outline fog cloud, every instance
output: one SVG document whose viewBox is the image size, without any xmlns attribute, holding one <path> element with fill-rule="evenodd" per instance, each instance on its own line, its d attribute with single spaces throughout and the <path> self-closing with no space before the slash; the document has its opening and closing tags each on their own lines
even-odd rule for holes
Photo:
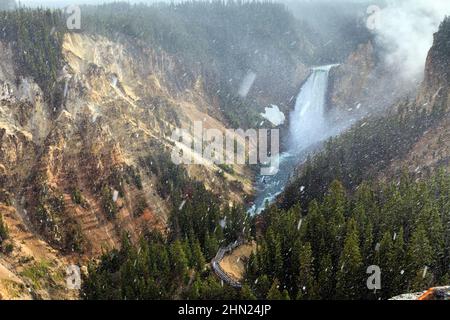
<svg viewBox="0 0 450 320">
<path fill-rule="evenodd" d="M 410 80 L 420 80 L 422 77 L 427 54 L 432 45 L 433 39 L 433 35 L 438 29 L 440 23 L 446 16 L 450 14 L 450 0 L 390 0 L 388 4 L 377 13 L 375 33 L 377 41 L 385 51 L 384 58 L 388 66 L 397 70 L 403 78 Z"/>
</svg>

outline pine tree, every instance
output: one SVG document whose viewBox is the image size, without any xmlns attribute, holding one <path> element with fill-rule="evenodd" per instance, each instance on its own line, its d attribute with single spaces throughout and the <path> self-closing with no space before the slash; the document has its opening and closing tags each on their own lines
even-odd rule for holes
<svg viewBox="0 0 450 320">
<path fill-rule="evenodd" d="M 195 278 L 190 287 L 187 291 L 186 294 L 186 298 L 189 300 L 196 300 L 200 299 L 201 295 L 201 289 L 202 283 L 197 274 L 195 277 Z"/>
<path fill-rule="evenodd" d="M 240 299 L 245 300 L 255 300 L 257 299 L 250 288 L 247 284 L 244 284 L 241 289 L 240 295 Z"/>
<path fill-rule="evenodd" d="M 393 247 L 392 238 L 391 234 L 387 231 L 383 236 L 379 246 L 379 249 L 376 253 L 376 263 L 381 269 L 383 291 L 384 298 L 392 297 L 392 285 L 394 276 L 394 267 L 398 262 L 394 261 L 394 252 Z"/>
<path fill-rule="evenodd" d="M 195 258 L 193 254 L 193 249 L 192 251 L 191 246 L 188 240 L 185 240 L 181 241 L 182 248 L 188 263 L 188 266 L 193 268 L 194 266 L 195 268 Z"/>
<path fill-rule="evenodd" d="M 265 299 L 271 287 L 271 282 L 266 274 L 263 274 L 259 276 L 259 278 L 255 281 L 254 286 L 255 284 L 255 290 L 254 290 L 258 298 Z"/>
<path fill-rule="evenodd" d="M 433 260 L 432 255 L 433 250 L 426 234 L 424 227 L 420 223 L 416 228 L 412 235 L 407 256 L 408 254 L 410 280 L 412 278 L 411 285 L 412 289 L 418 291 L 426 289 L 430 284 L 431 274 L 430 276 L 431 270 L 428 269 Z"/>
<path fill-rule="evenodd" d="M 344 243 L 344 247 L 339 262 L 337 273 L 336 296 L 339 299 L 359 299 L 363 286 L 363 278 L 364 272 L 362 266 L 362 259 L 359 246 L 359 240 L 356 223 L 354 219 L 350 219 L 347 225 L 347 234 Z"/>
<path fill-rule="evenodd" d="M 335 180 L 330 186 L 328 193 L 325 198 L 323 206 L 325 218 L 327 222 L 327 228 L 325 244 L 329 249 L 334 263 L 336 263 L 339 257 L 342 246 L 344 233 L 345 223 L 346 197 L 344 188 L 340 182 Z"/>
<path fill-rule="evenodd" d="M 267 264 L 269 267 L 267 270 L 272 277 L 283 277 L 283 259 L 282 255 L 280 239 L 279 238 L 272 229 L 269 229 L 267 233 L 267 252 L 266 258 L 268 262 Z"/>
<path fill-rule="evenodd" d="M 177 281 L 183 281 L 186 279 L 188 267 L 188 261 L 182 247 L 181 241 L 177 240 L 170 246 L 170 259 L 173 272 L 173 275 Z"/>
<path fill-rule="evenodd" d="M 255 254 L 252 252 L 250 255 L 245 272 L 245 279 L 250 282 L 254 282 L 258 277 L 258 274 L 260 270 L 258 264 L 258 260 Z"/>
<path fill-rule="evenodd" d="M 3 220 L 1 213 L 0 214 L 0 247 L 4 241 L 8 238 L 8 230 L 6 225 Z"/>
<path fill-rule="evenodd" d="M 406 269 L 405 253 L 404 242 L 404 233 L 402 226 L 397 234 L 393 243 L 393 280 L 391 288 L 392 297 L 398 295 L 406 291 L 407 282 L 404 270 Z"/>
<path fill-rule="evenodd" d="M 282 298 L 281 296 L 281 300 L 285 300 L 286 301 L 291 300 L 289 293 L 286 289 L 284 289 L 281 294 Z"/>
<path fill-rule="evenodd" d="M 314 256 L 319 256 L 326 248 L 325 244 L 324 235 L 326 223 L 323 215 L 316 200 L 313 200 L 310 205 L 308 211 L 306 222 L 306 231 L 304 236 L 305 240 L 311 243 L 312 249 Z"/>
<path fill-rule="evenodd" d="M 226 240 L 229 242 L 235 241 L 237 239 L 249 237 L 248 236 L 250 230 L 248 222 L 248 217 L 245 210 L 237 206 L 233 206 L 226 215 L 227 219 L 227 226 L 224 231 Z"/>
<path fill-rule="evenodd" d="M 206 262 L 201 249 L 199 241 L 196 239 L 193 245 L 192 251 L 193 261 L 193 266 L 194 266 L 196 270 L 200 272 L 204 270 Z"/>
<path fill-rule="evenodd" d="M 433 260 L 430 264 L 430 266 L 436 273 L 438 277 L 443 275 L 446 271 L 445 269 L 449 265 L 442 265 L 442 259 L 444 256 L 444 245 L 445 241 L 444 234 L 444 226 L 440 215 L 436 207 L 432 203 L 428 203 L 421 212 L 418 219 L 418 223 L 424 226 L 426 233 L 431 245 L 433 250 L 432 252 Z"/>
<path fill-rule="evenodd" d="M 219 248 L 219 245 L 214 233 L 211 236 L 209 232 L 206 232 L 205 237 L 204 249 L 205 255 L 207 259 L 208 260 L 212 259 L 216 254 Z"/>
<path fill-rule="evenodd" d="M 374 254 L 373 232 L 373 228 L 371 222 L 367 223 L 364 231 L 364 235 L 362 241 L 362 250 L 363 258 L 365 265 L 371 265 L 373 260 Z"/>
<path fill-rule="evenodd" d="M 334 297 L 335 279 L 334 273 L 331 256 L 330 254 L 325 254 L 321 259 L 318 278 L 318 286 L 321 299 L 329 300 Z"/>
<path fill-rule="evenodd" d="M 306 300 L 317 299 L 318 297 L 317 285 L 314 276 L 313 264 L 312 262 L 313 258 L 312 251 L 310 243 L 306 243 L 301 247 L 300 258 L 300 266 L 298 278 L 298 286 L 299 288 L 297 297 L 299 299 Z"/>
<path fill-rule="evenodd" d="M 280 285 L 278 280 L 276 279 L 275 279 L 272 284 L 272 285 L 269 290 L 266 297 L 267 300 L 284 300 L 283 294 L 280 291 L 279 287 Z"/>
</svg>

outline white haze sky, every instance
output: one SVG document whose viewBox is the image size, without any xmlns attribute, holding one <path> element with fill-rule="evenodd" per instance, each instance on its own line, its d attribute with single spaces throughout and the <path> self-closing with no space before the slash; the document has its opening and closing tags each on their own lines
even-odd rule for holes
<svg viewBox="0 0 450 320">
<path fill-rule="evenodd" d="M 46 6 L 56 6 L 72 4 L 101 4 L 111 2 L 117 2 L 120 0 L 18 0 L 17 2 L 20 2 L 19 1 L 24 5 L 41 6 L 39 5 Z M 125 2 L 136 3 L 144 3 L 165 2 L 169 2 L 171 1 L 149 0 L 125 0 Z"/>
<path fill-rule="evenodd" d="M 411 80 L 415 79 L 419 81 L 422 75 L 427 54 L 432 44 L 433 38 L 433 33 L 437 31 L 440 23 L 446 15 L 450 15 L 450 0 L 385 0 L 387 4 L 381 11 L 378 17 L 376 33 L 377 42 L 385 49 L 385 59 L 386 63 L 394 68 L 398 69 L 399 74 L 405 78 Z M 112 0 L 21 0 L 22 5 L 64 6 L 70 4 L 93 4 L 98 3 L 115 2 Z M 129 0 L 126 2 L 135 3 L 176 2 L 181 1 L 161 0 Z M 334 0 L 333 2 L 339 1 L 344 2 L 365 2 L 369 4 L 372 2 L 365 0 Z M 315 2 L 322 2 L 328 0 L 298 0 L 296 1 Z"/>
<path fill-rule="evenodd" d="M 44 5 L 54 5 L 54 6 L 70 4 L 93 4 L 123 1 L 133 3 L 144 3 L 167 2 L 180 2 L 184 0 L 17 0 L 17 2 L 21 1 L 20 2 L 25 5 L 31 5 L 35 6 Z M 317 2 L 330 1 L 328 0 L 291 0 L 289 1 L 310 2 Z M 334 1 L 357 2 L 367 2 L 367 0 L 334 0 Z M 277 2 L 284 2 L 282 1 L 274 1 Z"/>
</svg>

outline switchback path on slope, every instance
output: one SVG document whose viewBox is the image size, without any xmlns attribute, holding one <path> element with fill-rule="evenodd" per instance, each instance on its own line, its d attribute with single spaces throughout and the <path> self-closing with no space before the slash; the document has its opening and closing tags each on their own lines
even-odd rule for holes
<svg viewBox="0 0 450 320">
<path fill-rule="evenodd" d="M 220 279 L 232 287 L 237 288 L 241 288 L 242 284 L 234 279 L 227 273 L 223 270 L 220 264 L 226 254 L 232 251 L 244 243 L 244 242 L 240 240 L 236 240 L 236 241 L 226 247 L 220 247 L 216 255 L 211 262 L 211 266 L 213 270 Z"/>
</svg>

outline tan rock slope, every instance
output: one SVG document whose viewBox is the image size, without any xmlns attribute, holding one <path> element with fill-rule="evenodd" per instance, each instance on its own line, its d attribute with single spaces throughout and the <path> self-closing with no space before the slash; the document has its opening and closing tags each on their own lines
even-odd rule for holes
<svg viewBox="0 0 450 320">
<path fill-rule="evenodd" d="M 191 128 L 193 121 L 203 121 L 204 128 L 215 128 L 225 132 L 227 126 L 221 115 L 218 105 L 206 95 L 202 77 L 195 71 L 186 71 L 176 58 L 161 51 L 124 41 L 114 42 L 101 37 L 73 33 L 66 35 L 63 48 L 66 64 L 59 78 L 65 82 L 63 110 L 51 110 L 44 101 L 42 92 L 32 79 L 24 78 L 17 82 L 10 47 L 0 43 L 0 177 L 0 211 L 10 232 L 10 243 L 13 248 L 11 255 L 0 255 L 0 298 L 70 298 L 74 294 L 65 289 L 65 267 L 70 263 L 83 264 L 87 258 L 97 256 L 103 251 L 119 246 L 123 232 L 128 232 L 134 240 L 145 228 L 155 228 L 164 232 L 170 208 L 167 202 L 157 192 L 157 177 L 151 174 L 146 163 L 149 157 L 164 150 L 170 154 L 173 143 L 169 138 L 176 127 Z M 243 195 L 252 193 L 251 179 L 252 173 L 244 166 L 234 166 L 234 173 L 216 174 L 222 169 L 211 163 L 187 168 L 189 175 L 222 195 L 224 201 L 242 202 Z M 118 209 L 114 219 L 109 216 L 108 205 Z M 42 284 L 41 274 L 49 276 Z"/>
</svg>

